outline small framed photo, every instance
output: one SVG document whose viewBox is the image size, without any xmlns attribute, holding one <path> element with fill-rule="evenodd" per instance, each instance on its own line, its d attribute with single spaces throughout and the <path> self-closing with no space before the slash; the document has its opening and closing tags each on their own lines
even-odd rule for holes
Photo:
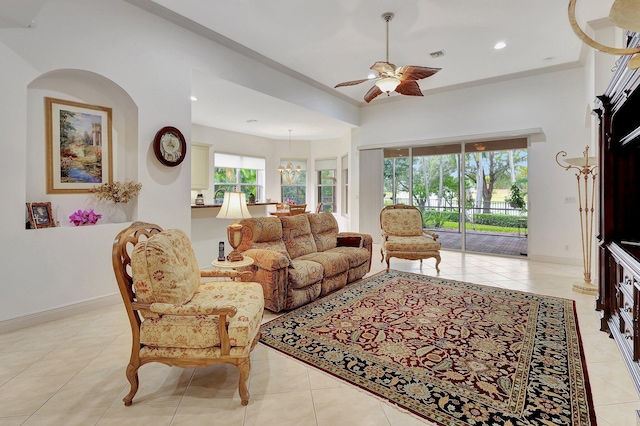
<svg viewBox="0 0 640 426">
<path fill-rule="evenodd" d="M 47 193 L 89 193 L 94 186 L 112 182 L 112 112 L 111 108 L 45 97 Z"/>
<path fill-rule="evenodd" d="M 38 203 L 27 203 L 27 210 L 31 229 L 45 228 L 50 227 L 56 227 L 55 219 L 53 218 L 51 204 L 50 202 L 40 202 Z"/>
</svg>

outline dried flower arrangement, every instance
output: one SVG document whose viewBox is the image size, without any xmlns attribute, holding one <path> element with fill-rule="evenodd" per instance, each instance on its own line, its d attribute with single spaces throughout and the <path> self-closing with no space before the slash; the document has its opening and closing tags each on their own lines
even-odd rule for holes
<svg viewBox="0 0 640 426">
<path fill-rule="evenodd" d="M 112 183 L 106 183 L 95 187 L 91 190 L 96 196 L 97 198 L 116 203 L 126 203 L 138 195 L 142 187 L 142 183 L 135 183 L 131 181 L 121 182 L 115 181 Z"/>
<path fill-rule="evenodd" d="M 98 220 L 103 216 L 103 215 L 95 213 L 93 209 L 88 211 L 84 210 L 79 210 L 73 213 L 69 218 L 70 222 L 75 224 L 77 226 L 88 224 L 96 224 Z"/>
</svg>

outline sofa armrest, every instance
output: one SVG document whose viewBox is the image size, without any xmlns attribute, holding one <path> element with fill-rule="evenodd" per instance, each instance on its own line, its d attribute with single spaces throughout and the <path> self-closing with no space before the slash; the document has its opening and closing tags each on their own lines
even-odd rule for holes
<svg viewBox="0 0 640 426">
<path fill-rule="evenodd" d="M 435 242 L 439 236 L 439 235 L 431 231 L 425 230 L 423 228 L 423 235 L 431 237 Z"/>
<path fill-rule="evenodd" d="M 243 254 L 254 259 L 254 266 L 264 270 L 273 271 L 289 267 L 290 263 L 290 258 L 282 253 L 271 250 L 261 249 L 250 249 L 243 252 Z"/>
<path fill-rule="evenodd" d="M 337 247 L 353 247 L 362 248 L 364 245 L 364 239 L 360 236 L 337 236 Z"/>
</svg>

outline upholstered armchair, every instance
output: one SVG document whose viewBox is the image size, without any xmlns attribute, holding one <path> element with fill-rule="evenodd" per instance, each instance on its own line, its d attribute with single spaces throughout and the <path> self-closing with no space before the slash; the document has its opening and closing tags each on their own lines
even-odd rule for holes
<svg viewBox="0 0 640 426">
<path fill-rule="evenodd" d="M 432 258 L 436 259 L 435 269 L 439 272 L 439 264 L 441 260 L 440 253 L 441 244 L 436 241 L 439 235 L 423 229 L 422 216 L 420 210 L 413 206 L 397 204 L 385 207 L 380 214 L 380 221 L 382 241 L 381 248 L 382 262 L 386 255 L 387 271 L 390 266 L 390 258 L 394 257 L 411 260 L 420 260 L 421 265 L 423 259 Z"/>
<path fill-rule="evenodd" d="M 249 395 L 246 383 L 250 373 L 250 353 L 258 341 L 264 305 L 262 286 L 253 282 L 243 282 L 253 278 L 250 272 L 199 270 L 193 249 L 187 235 L 179 230 L 163 230 L 155 224 L 136 222 L 119 233 L 113 244 L 112 261 L 115 274 L 130 322 L 133 340 L 130 361 L 126 369 L 126 376 L 132 387 L 123 400 L 126 406 L 130 406 L 139 386 L 138 370 L 144 363 L 159 362 L 170 366 L 199 367 L 220 363 L 230 363 L 239 368 L 239 390 L 242 406 L 248 403 Z M 222 278 L 222 281 L 201 282 L 202 277 Z"/>
</svg>

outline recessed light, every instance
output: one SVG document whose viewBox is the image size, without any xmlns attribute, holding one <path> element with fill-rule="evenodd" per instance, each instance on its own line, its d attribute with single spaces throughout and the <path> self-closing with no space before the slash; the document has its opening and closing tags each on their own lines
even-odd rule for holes
<svg viewBox="0 0 640 426">
<path fill-rule="evenodd" d="M 258 121 L 255 119 L 250 119 L 245 121 L 248 123 L 255 123 Z"/>
<path fill-rule="evenodd" d="M 494 46 L 494 49 L 498 50 L 502 49 L 506 47 L 506 43 L 502 41 L 499 41 L 501 42 L 497 42 Z"/>
<path fill-rule="evenodd" d="M 192 95 L 191 98 L 190 96 L 191 101 L 197 101 L 198 99 L 197 97 Z"/>
</svg>

